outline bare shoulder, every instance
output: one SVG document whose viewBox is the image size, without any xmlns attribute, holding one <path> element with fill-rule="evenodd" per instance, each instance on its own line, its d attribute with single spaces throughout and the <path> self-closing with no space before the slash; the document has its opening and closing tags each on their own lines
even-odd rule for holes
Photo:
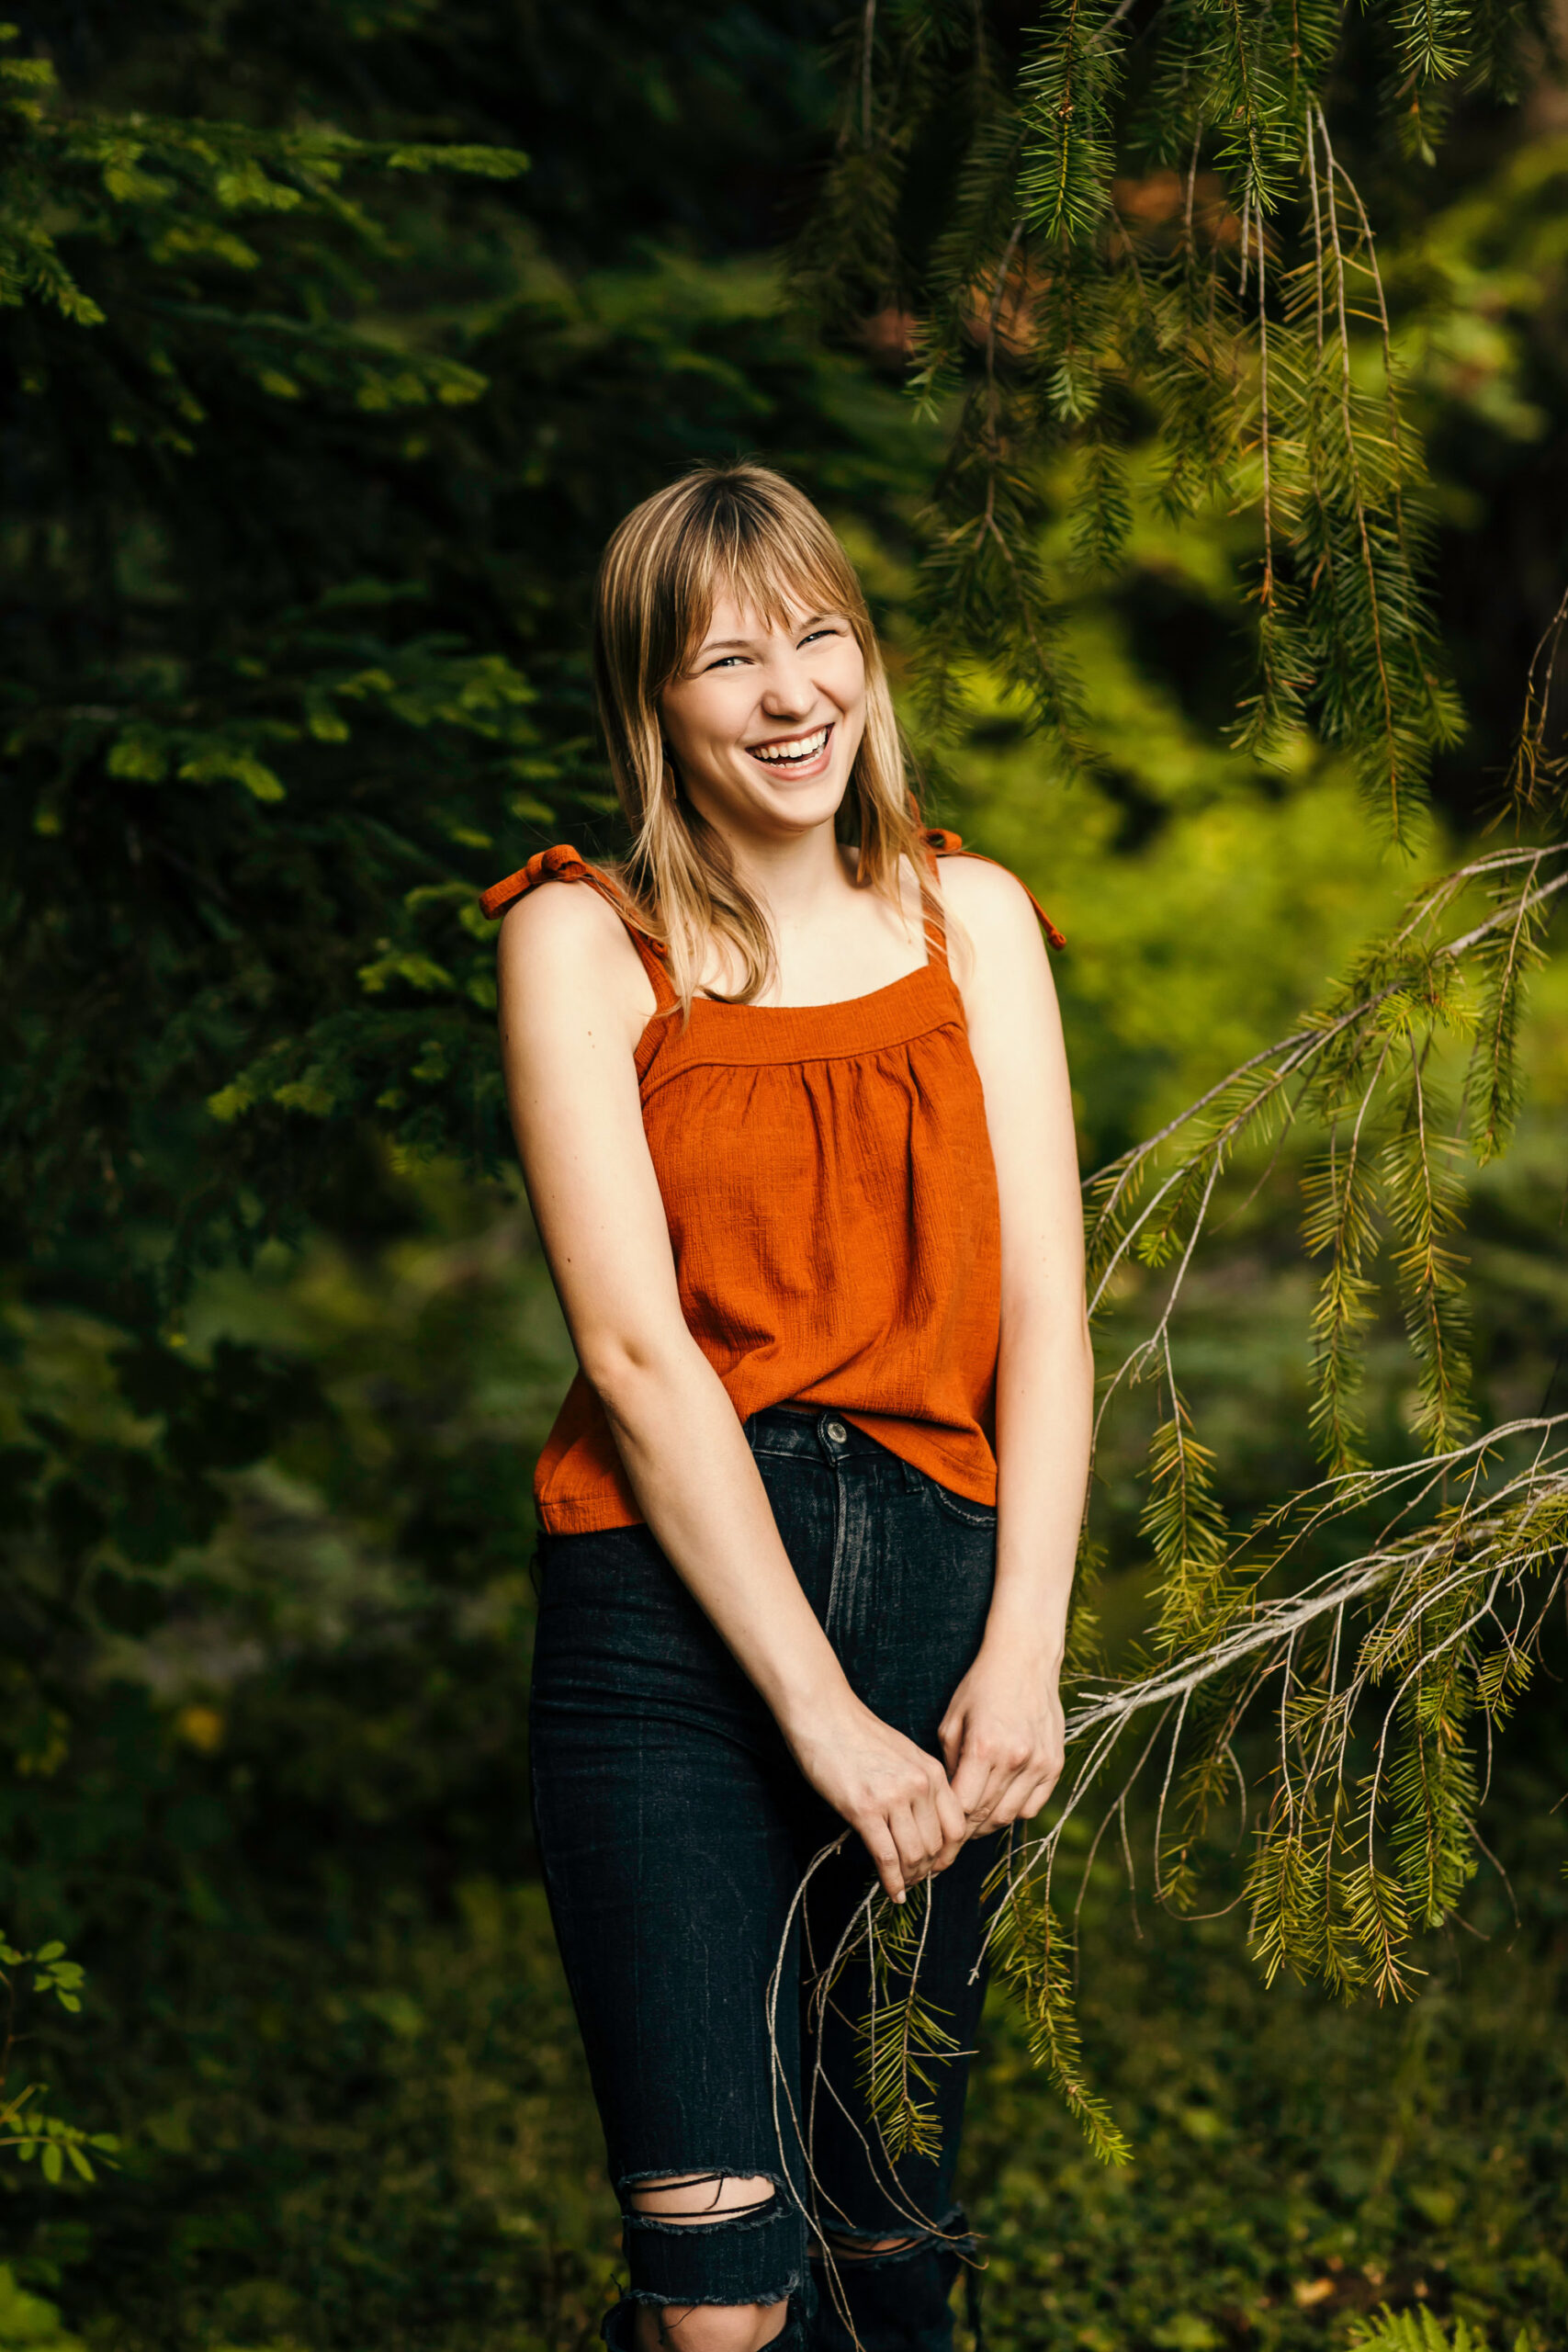
<svg viewBox="0 0 1568 2352">
<path fill-rule="evenodd" d="M 498 969 L 503 1015 L 531 1003 L 554 1012 L 569 1007 L 582 1014 L 623 1016 L 636 1031 L 654 1011 L 653 990 L 639 956 L 621 920 L 597 889 L 581 882 L 547 881 L 512 905 L 501 922 L 498 943 Z"/>
<path fill-rule="evenodd" d="M 979 857 L 948 856 L 940 861 L 940 887 L 953 926 L 951 951 L 954 972 L 961 981 L 1016 978 L 1021 971 L 1043 968 L 1049 965 L 1034 907 L 1026 888 L 1004 867 Z"/>
</svg>

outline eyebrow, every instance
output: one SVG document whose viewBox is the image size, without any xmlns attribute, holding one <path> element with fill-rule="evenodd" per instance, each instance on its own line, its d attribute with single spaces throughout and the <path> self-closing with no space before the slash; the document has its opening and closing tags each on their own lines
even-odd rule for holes
<svg viewBox="0 0 1568 2352">
<path fill-rule="evenodd" d="M 758 643 L 758 639 L 739 638 L 728 639 L 705 639 L 694 658 L 701 659 L 705 653 L 733 650 L 747 650 Z M 818 612 L 806 616 L 795 626 L 795 634 L 802 634 L 825 621 L 842 616 L 829 612 Z"/>
</svg>

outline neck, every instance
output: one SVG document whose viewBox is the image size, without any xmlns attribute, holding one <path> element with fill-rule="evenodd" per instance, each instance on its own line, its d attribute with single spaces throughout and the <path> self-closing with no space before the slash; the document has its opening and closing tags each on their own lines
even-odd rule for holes
<svg viewBox="0 0 1568 2352">
<path fill-rule="evenodd" d="M 850 886 L 850 874 L 830 820 L 806 832 L 784 837 L 750 833 L 709 819 L 729 851 L 738 878 L 761 906 L 777 934 L 808 926 L 829 900 Z"/>
</svg>

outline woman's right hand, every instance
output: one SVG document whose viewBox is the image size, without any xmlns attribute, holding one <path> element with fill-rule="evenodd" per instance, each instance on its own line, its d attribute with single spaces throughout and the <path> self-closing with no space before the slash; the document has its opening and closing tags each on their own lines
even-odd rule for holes
<svg viewBox="0 0 1568 2352">
<path fill-rule="evenodd" d="M 949 1866 L 965 1841 L 968 1825 L 941 1762 L 882 1720 L 850 1692 L 841 1707 L 800 1726 L 784 1726 L 790 1748 L 809 1783 L 861 1838 L 889 1898 L 902 1904 L 908 1887 Z"/>
</svg>

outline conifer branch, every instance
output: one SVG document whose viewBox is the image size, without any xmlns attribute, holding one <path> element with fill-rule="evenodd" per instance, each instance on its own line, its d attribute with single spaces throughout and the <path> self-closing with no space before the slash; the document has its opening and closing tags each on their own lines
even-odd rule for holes
<svg viewBox="0 0 1568 2352">
<path fill-rule="evenodd" d="M 1558 662 L 1568 628 L 1568 593 L 1565 589 L 1551 619 L 1534 650 L 1528 677 L 1524 709 L 1506 780 L 1506 793 L 1517 811 L 1532 811 L 1559 788 L 1568 769 L 1568 757 L 1549 748 L 1548 734 Z"/>
<path fill-rule="evenodd" d="M 1568 876 L 1565 839 L 1473 857 L 1426 887 L 1325 1000 L 1086 1185 L 1089 1293 L 1096 1312 L 1141 1269 L 1169 1269 L 1163 1294 L 1104 1382 L 1094 1432 L 1122 1389 L 1152 1374 L 1160 1399 L 1143 1523 L 1159 1577 L 1151 1655 L 1120 1684 L 1081 1679 L 1068 1720 L 1071 1769 L 1048 1830 L 1013 1839 L 995 1926 L 1041 2058 L 1103 2153 L 1108 2121 L 1086 2109 L 1050 1890 L 1064 1826 L 1094 1799 L 1088 1871 L 1112 1838 L 1132 1873 L 1131 1796 L 1152 1769 L 1155 1886 L 1160 1901 L 1190 1908 L 1208 1826 L 1240 1791 L 1253 1946 L 1261 1965 L 1395 1998 L 1416 1978 L 1416 1936 L 1453 1911 L 1478 1854 L 1476 1754 L 1529 1676 L 1542 1594 L 1561 1589 L 1568 1532 L 1568 1451 L 1559 1421 L 1519 1422 L 1469 1437 L 1461 1146 L 1483 1165 L 1505 1146 L 1515 1112 L 1522 994 Z M 1136 36 L 1149 70 L 1130 91 L 1122 66 L 1129 0 L 1050 0 L 1011 68 L 980 4 L 969 28 L 935 0 L 912 0 L 863 32 L 852 62 L 868 169 L 868 236 L 914 318 L 913 390 L 948 430 L 947 458 L 925 522 L 919 669 L 937 724 L 956 715 L 964 668 L 977 663 L 1027 707 L 1063 765 L 1082 755 L 1077 692 L 1056 628 L 1059 576 L 1042 550 L 1059 482 L 1072 565 L 1114 560 L 1134 513 L 1127 453 L 1153 414 L 1168 514 L 1218 500 L 1249 516 L 1258 557 L 1255 677 L 1235 740 L 1267 759 L 1311 730 L 1344 752 L 1397 840 L 1409 839 L 1434 752 L 1455 736 L 1457 709 L 1429 611 L 1422 439 L 1404 406 L 1373 220 L 1332 132 L 1327 97 L 1346 12 L 1339 0 L 1275 10 L 1155 8 Z M 1303 1243 L 1314 1266 L 1311 1428 L 1331 1476 L 1233 1535 L 1178 1373 L 1179 1314 L 1201 1244 L 1243 1158 L 1248 1181 L 1304 1131 Z M 1429 151 L 1446 92 L 1463 78 L 1506 82 L 1510 6 L 1370 0 L 1399 61 L 1384 101 L 1403 137 Z M 1416 1461 L 1378 1472 L 1362 1464 L 1357 1394 L 1367 1338 L 1385 1293 L 1398 1295 L 1417 1380 Z M 939 104 L 965 127 L 945 231 L 927 252 L 899 246 L 897 207 L 910 141 Z M 1516 812 L 1558 808 L 1566 764 L 1548 739 L 1568 595 L 1538 648 L 1508 787 Z M 876 2023 L 876 2094 L 897 2132 L 918 2131 L 919 2023 L 885 1973 Z M 1168 217 L 1123 199 L 1118 159 L 1135 151 L 1175 175 Z M 1301 1580 L 1314 1550 L 1343 1542 L 1342 1523 L 1386 1510 L 1390 1522 L 1347 1564 Z M 1269 1742 L 1269 1798 L 1247 1827 L 1241 1735 Z M 1470 1055 L 1455 1125 L 1443 1091 L 1451 1040 Z M 863 261 L 840 273 L 840 289 L 872 283 Z"/>
<path fill-rule="evenodd" d="M 1010 83 L 981 6 L 966 36 L 944 9 L 917 1 L 852 45 L 858 154 L 829 175 L 803 277 L 839 322 L 864 300 L 907 302 L 912 317 L 911 390 L 951 424 L 947 466 L 931 515 L 919 611 L 929 711 L 939 727 L 957 715 L 956 664 L 988 662 L 1026 701 L 1066 766 L 1083 757 L 1074 693 L 1053 620 L 1056 582 L 1039 560 L 1044 467 L 1069 453 L 1077 471 L 1067 500 L 1077 561 L 1113 560 L 1131 522 L 1125 449 L 1149 406 L 1169 461 L 1156 496 L 1173 511 L 1238 495 L 1256 515 L 1260 560 L 1256 690 L 1245 703 L 1237 741 L 1269 757 L 1307 720 L 1352 752 L 1365 787 L 1383 800 L 1396 839 L 1407 838 L 1434 749 L 1453 738 L 1456 711 L 1427 605 L 1420 440 L 1400 412 L 1394 356 L 1371 216 L 1333 142 L 1323 98 L 1344 11 L 1337 4 L 1275 17 L 1225 0 L 1216 11 L 1158 10 L 1138 36 L 1153 61 L 1148 94 L 1128 98 L 1122 68 L 1127 8 L 1100 0 L 1051 0 L 1031 29 Z M 943 232 L 927 254 L 898 250 L 897 211 L 910 143 L 936 107 L 972 125 Z M 1182 164 L 1181 231 L 1146 269 L 1142 230 L 1111 202 L 1119 139 Z M 1257 374 L 1258 486 L 1239 470 L 1238 412 L 1228 390 Z M 1196 175 L 1207 133 L 1228 196 L 1201 226 Z M 1378 401 L 1358 388 L 1354 352 L 1363 317 L 1374 328 L 1382 384 Z M 1279 239 L 1283 317 L 1269 315 L 1270 241 Z M 1011 291 L 1020 217 L 1034 241 L 1034 257 Z M 1365 273 L 1371 310 L 1353 298 L 1352 271 Z"/>
</svg>

